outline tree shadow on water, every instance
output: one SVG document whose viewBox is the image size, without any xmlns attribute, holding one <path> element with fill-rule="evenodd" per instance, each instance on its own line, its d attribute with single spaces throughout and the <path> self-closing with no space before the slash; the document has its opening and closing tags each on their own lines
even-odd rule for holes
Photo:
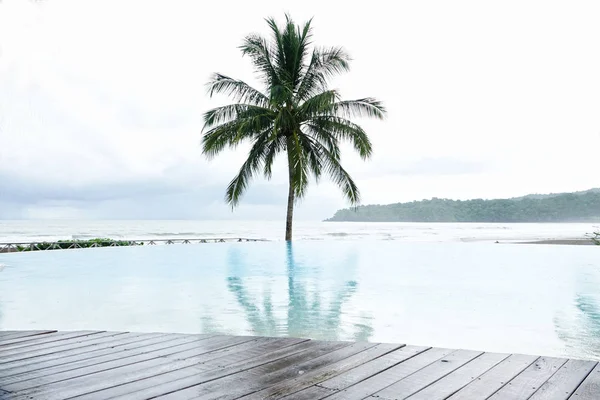
<svg viewBox="0 0 600 400">
<path fill-rule="evenodd" d="M 372 336 L 371 317 L 367 315 L 346 315 L 342 312 L 344 307 L 357 291 L 358 283 L 351 279 L 346 279 L 329 291 L 322 290 L 318 272 L 322 268 L 313 268 L 296 261 L 291 243 L 286 244 L 286 292 L 288 300 L 287 305 L 278 306 L 274 302 L 270 286 L 262 293 L 262 305 L 248 286 L 248 280 L 242 278 L 244 265 L 239 249 L 233 247 L 229 255 L 230 275 L 227 279 L 227 286 L 244 312 L 246 318 L 254 334 L 269 336 L 307 337 L 316 339 L 333 340 L 345 339 L 349 340 L 366 341 Z M 350 253 L 342 262 L 344 275 L 351 277 L 356 269 L 357 261 L 357 253 Z M 353 320 L 360 319 L 359 323 L 348 322 L 343 316 Z M 323 296 L 329 292 L 332 296 Z M 330 297 L 328 302 L 326 297 Z"/>
</svg>

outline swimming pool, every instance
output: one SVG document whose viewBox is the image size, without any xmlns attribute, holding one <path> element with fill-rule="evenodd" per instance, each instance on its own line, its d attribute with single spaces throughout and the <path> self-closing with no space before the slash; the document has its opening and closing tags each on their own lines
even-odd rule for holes
<svg viewBox="0 0 600 400">
<path fill-rule="evenodd" d="M 81 329 L 221 333 L 305 337 L 334 340 L 363 340 L 486 350 L 600 359 L 600 250 L 592 246 L 517 245 L 469 243 L 405 243 L 381 241 L 302 241 L 289 246 L 285 242 L 229 243 L 110 248 L 2 254 L 0 260 L 5 266 L 0 273 L 0 329 Z"/>
</svg>

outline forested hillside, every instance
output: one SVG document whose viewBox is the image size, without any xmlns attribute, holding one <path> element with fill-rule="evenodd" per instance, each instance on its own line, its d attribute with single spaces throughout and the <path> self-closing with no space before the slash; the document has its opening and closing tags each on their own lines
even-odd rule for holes
<svg viewBox="0 0 600 400">
<path fill-rule="evenodd" d="M 583 192 L 542 195 L 530 195 L 518 198 L 486 200 L 478 199 L 464 201 L 434 198 L 430 200 L 417 201 L 384 205 L 367 205 L 356 208 L 339 210 L 328 221 L 433 222 L 557 222 L 600 221 L 600 189 L 593 189 Z"/>
</svg>

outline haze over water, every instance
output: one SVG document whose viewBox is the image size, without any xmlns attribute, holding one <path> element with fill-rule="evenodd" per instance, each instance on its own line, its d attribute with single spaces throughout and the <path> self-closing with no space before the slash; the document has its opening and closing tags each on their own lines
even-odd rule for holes
<svg viewBox="0 0 600 400">
<path fill-rule="evenodd" d="M 545 239 L 571 239 L 584 238 L 586 234 L 599 229 L 600 223 L 422 223 L 380 223 L 318 222 L 296 221 L 294 227 L 294 238 L 301 240 L 364 239 L 429 242 L 484 241 L 523 241 Z M 238 237 L 273 240 L 283 240 L 284 226 L 283 221 L 151 221 L 147 220 L 133 221 L 102 221 L 52 220 L 40 221 L 22 220 L 20 221 L 0 221 L 0 242 L 17 242 L 48 241 L 64 239 L 87 239 L 101 237 L 116 239 L 160 239 L 228 237 L 234 238 Z"/>
</svg>

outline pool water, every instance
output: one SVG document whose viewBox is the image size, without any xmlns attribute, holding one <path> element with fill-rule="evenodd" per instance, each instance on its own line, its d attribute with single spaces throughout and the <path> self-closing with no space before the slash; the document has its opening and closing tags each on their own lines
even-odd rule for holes
<svg viewBox="0 0 600 400">
<path fill-rule="evenodd" d="M 289 245 L 284 242 L 229 243 L 110 248 L 0 254 L 0 330 L 26 329 L 159 331 L 305 337 L 330 340 L 360 340 L 586 358 L 600 360 L 600 249 L 593 246 L 565 246 L 465 243 L 408 243 L 385 241 L 302 241 Z"/>
</svg>

